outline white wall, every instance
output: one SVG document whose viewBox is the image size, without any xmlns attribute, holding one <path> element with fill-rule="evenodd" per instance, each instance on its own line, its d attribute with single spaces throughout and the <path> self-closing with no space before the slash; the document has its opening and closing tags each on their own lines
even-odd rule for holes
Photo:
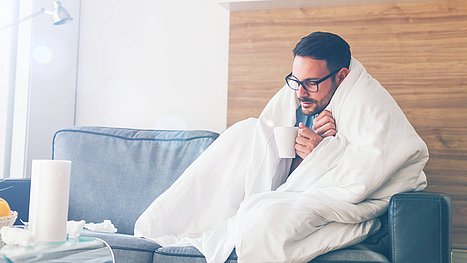
<svg viewBox="0 0 467 263">
<path fill-rule="evenodd" d="M 226 128 L 228 58 L 229 24 L 229 11 L 212 0 L 160 0 L 118 1 L 104 0 L 98 1 L 82 0 L 80 22 L 79 60 L 76 121 L 76 125 L 89 125 L 157 129 L 203 129 L 221 132 Z"/>
</svg>

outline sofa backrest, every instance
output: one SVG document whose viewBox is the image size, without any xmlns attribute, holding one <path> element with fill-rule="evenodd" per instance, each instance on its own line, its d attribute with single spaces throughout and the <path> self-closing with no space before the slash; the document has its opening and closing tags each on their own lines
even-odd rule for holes
<svg viewBox="0 0 467 263">
<path fill-rule="evenodd" d="M 69 220 L 84 220 L 97 223 L 109 218 L 117 228 L 119 233 L 133 234 L 134 223 L 143 211 L 151 204 L 154 199 L 167 189 L 200 154 L 218 137 L 217 133 L 206 131 L 180 131 L 142 130 L 115 128 L 91 127 L 75 127 L 57 131 L 53 139 L 53 159 L 72 161 L 69 208 Z"/>
</svg>

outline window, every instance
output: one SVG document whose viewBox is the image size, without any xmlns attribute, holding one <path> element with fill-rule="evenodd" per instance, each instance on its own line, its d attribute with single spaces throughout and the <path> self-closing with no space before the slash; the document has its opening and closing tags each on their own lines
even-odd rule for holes
<svg viewBox="0 0 467 263">
<path fill-rule="evenodd" d="M 21 18 L 32 14 L 33 1 L 1 0 L 0 19 L 0 62 L 0 178 L 10 177 L 19 178 L 24 177 L 26 146 L 27 110 L 28 101 L 29 77 L 29 65 L 31 38 L 31 21 L 25 21 L 18 25 L 10 26 Z"/>
</svg>

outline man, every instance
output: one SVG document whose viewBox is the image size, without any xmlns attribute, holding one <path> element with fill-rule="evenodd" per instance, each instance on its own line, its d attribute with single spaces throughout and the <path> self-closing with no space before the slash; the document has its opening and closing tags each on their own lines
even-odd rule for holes
<svg viewBox="0 0 467 263">
<path fill-rule="evenodd" d="M 296 147 L 298 157 L 293 163 L 291 171 L 293 171 L 302 159 L 306 158 L 324 137 L 336 135 L 335 121 L 332 117 L 332 113 L 324 109 L 329 103 L 335 91 L 348 74 L 351 56 L 350 47 L 343 39 L 336 35 L 322 32 L 315 32 L 303 38 L 297 45 L 293 51 L 294 59 L 292 71 L 285 79 L 288 86 L 292 89 L 296 91 L 297 97 L 300 102 L 300 107 L 297 111 L 297 121 L 307 118 L 305 123 L 311 124 L 316 115 L 318 115 L 315 121 L 314 126 L 315 131 L 302 123 L 297 125 L 300 129 Z"/>
<path fill-rule="evenodd" d="M 153 239 L 161 245 L 194 245 L 206 258 L 207 262 L 224 262 L 235 247 L 239 262 L 306 262 L 321 254 L 359 242 L 379 228 L 380 224 L 376 218 L 386 211 L 389 199 L 394 193 L 422 189 L 427 185 L 423 168 L 428 158 L 427 148 L 390 95 L 378 82 L 371 77 L 356 59 L 351 58 L 348 44 L 336 34 L 316 32 L 302 39 L 295 48 L 292 72 L 286 78 L 286 84 L 268 103 L 258 119 L 250 119 L 237 123 L 225 131 L 180 177 L 170 188 L 155 200 L 136 222 L 134 235 Z M 279 158 L 274 140 L 273 127 L 294 125 L 300 126 L 295 148 L 298 156 L 295 160 Z"/>
</svg>

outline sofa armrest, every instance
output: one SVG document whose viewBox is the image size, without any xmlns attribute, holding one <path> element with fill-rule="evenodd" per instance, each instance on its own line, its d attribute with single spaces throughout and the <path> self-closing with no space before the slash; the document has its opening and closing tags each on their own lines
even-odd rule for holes
<svg viewBox="0 0 467 263">
<path fill-rule="evenodd" d="M 30 179 L 7 179 L 0 183 L 0 189 L 9 188 L 3 191 L 0 191 L 0 197 L 6 200 L 9 204 L 11 209 L 18 212 L 18 217 L 15 224 L 22 224 L 20 219 L 24 221 L 28 221 L 29 208 L 30 190 Z"/>
<path fill-rule="evenodd" d="M 451 263 L 451 200 L 449 196 L 441 193 L 422 192 L 398 193 L 392 197 L 389 204 L 388 214 L 389 224 L 389 231 L 391 242 L 391 255 L 393 263 L 413 262 L 438 263 Z"/>
</svg>

